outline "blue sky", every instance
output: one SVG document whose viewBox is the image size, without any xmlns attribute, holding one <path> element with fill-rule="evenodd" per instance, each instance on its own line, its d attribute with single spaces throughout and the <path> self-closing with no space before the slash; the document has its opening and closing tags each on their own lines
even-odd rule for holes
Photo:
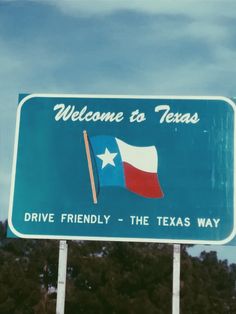
<svg viewBox="0 0 236 314">
<path fill-rule="evenodd" d="M 7 218 L 10 178 L 18 93 L 40 92 L 45 93 L 78 93 L 152 95 L 215 95 L 234 96 L 236 88 L 235 74 L 236 56 L 236 1 L 219 1 L 201 1 L 135 0 L 129 1 L 119 0 L 81 0 L 76 1 L 64 0 L 34 0 L 30 1 L 18 0 L 0 0 L 0 111 L 0 218 Z M 236 262 L 235 247 L 218 249 L 222 256 Z"/>
</svg>

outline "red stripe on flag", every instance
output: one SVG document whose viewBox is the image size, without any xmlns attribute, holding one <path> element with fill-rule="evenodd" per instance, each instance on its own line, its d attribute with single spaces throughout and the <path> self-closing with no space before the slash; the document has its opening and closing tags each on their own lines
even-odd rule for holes
<svg viewBox="0 0 236 314">
<path fill-rule="evenodd" d="M 144 197 L 151 198 L 162 198 L 164 195 L 162 191 L 159 183 L 158 176 L 156 173 L 151 173 L 140 170 L 136 168 L 125 162 L 124 163 L 124 168 L 125 180 L 127 189 L 131 191 Z"/>
</svg>

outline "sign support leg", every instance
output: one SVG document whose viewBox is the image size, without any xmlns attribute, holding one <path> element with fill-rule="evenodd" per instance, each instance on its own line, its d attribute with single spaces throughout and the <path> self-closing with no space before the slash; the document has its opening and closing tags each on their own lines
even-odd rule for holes
<svg viewBox="0 0 236 314">
<path fill-rule="evenodd" d="M 57 293 L 56 312 L 56 314 L 64 314 L 65 302 L 66 281 L 67 265 L 67 256 L 68 246 L 66 241 L 61 240 L 59 244 L 59 253 L 58 270 L 58 274 Z"/>
<path fill-rule="evenodd" d="M 173 277 L 172 296 L 172 314 L 179 314 L 180 312 L 180 259 L 181 255 L 180 250 L 180 244 L 174 244 L 173 247 Z"/>
</svg>

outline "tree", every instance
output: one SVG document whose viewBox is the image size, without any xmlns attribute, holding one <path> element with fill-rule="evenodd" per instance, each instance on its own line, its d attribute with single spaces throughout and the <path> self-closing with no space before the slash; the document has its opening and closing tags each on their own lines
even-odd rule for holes
<svg viewBox="0 0 236 314">
<path fill-rule="evenodd" d="M 66 294 L 66 313 L 71 314 L 93 313 L 130 314 L 146 313 L 151 314 L 162 314 L 171 313 L 172 289 L 172 272 L 173 246 L 165 244 L 108 242 L 70 241 L 68 252 L 67 285 Z M 5 314 L 11 313 L 20 314 L 48 314 L 55 313 L 56 292 L 51 293 L 51 287 L 56 289 L 57 281 L 58 254 L 59 244 L 57 240 L 39 240 L 9 239 L 5 238 L 6 222 L 0 224 L 0 313 Z M 216 252 L 202 252 L 199 258 L 189 256 L 186 248 L 183 244 L 181 255 L 181 314 L 188 314 L 227 314 L 236 314 L 236 292 L 235 288 L 236 274 L 236 264 L 229 265 L 226 260 L 222 261 L 218 260 Z"/>
</svg>

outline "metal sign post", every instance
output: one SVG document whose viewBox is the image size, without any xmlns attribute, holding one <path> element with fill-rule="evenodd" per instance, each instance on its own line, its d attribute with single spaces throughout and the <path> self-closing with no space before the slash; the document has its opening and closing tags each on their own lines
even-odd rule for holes
<svg viewBox="0 0 236 314">
<path fill-rule="evenodd" d="M 234 101 L 226 97 L 204 96 L 148 96 L 60 94 L 30 94 L 20 95 L 17 113 L 8 224 L 12 233 L 20 238 L 144 242 L 200 244 L 226 244 L 236 236 L 236 191 L 235 187 L 236 141 L 236 106 Z M 60 241 L 58 284 L 57 314 L 64 313 L 67 248 L 66 241 Z M 180 244 L 174 244 L 173 276 L 173 314 L 179 314 Z"/>
<path fill-rule="evenodd" d="M 180 244 L 174 244 L 173 247 L 173 280 L 172 299 L 172 314 L 179 314 L 180 312 L 180 260 L 181 256 L 180 249 Z"/>
<path fill-rule="evenodd" d="M 57 295 L 56 310 L 56 314 L 64 314 L 65 302 L 66 283 L 67 263 L 67 256 L 68 246 L 66 241 L 60 241 L 59 248 L 59 255 L 58 272 L 58 276 Z"/>
</svg>

